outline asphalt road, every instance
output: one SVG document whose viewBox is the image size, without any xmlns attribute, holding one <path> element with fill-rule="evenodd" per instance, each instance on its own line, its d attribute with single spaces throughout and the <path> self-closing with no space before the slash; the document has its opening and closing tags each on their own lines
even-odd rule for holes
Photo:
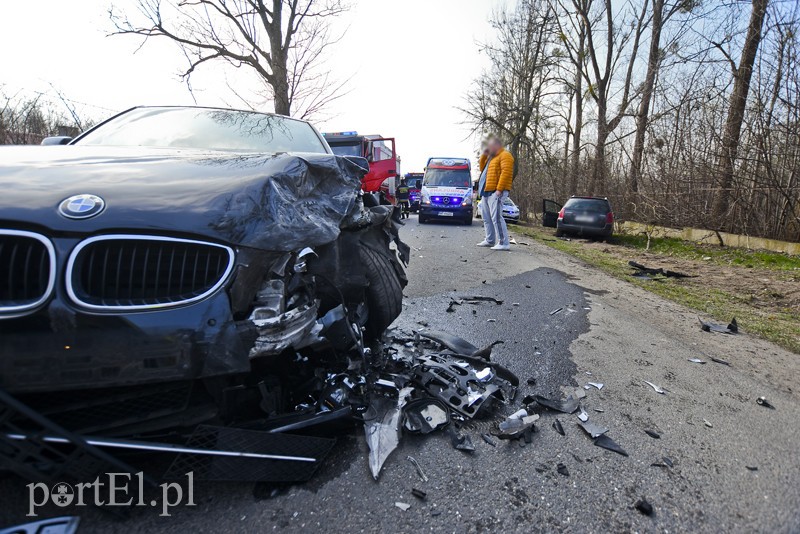
<svg viewBox="0 0 800 534">
<path fill-rule="evenodd" d="M 367 449 L 361 433 L 341 439 L 332 456 L 310 483 L 278 492 L 253 484 L 197 484 L 195 507 L 175 508 L 171 518 L 161 518 L 153 508 L 137 508 L 127 520 L 113 520 L 98 511 L 85 510 L 82 531 L 259 532 L 273 530 L 324 532 L 497 532 L 800 532 L 800 456 L 797 449 L 799 404 L 789 376 L 800 377 L 797 356 L 744 334 L 736 336 L 700 333 L 694 313 L 587 267 L 569 257 L 521 238 L 509 253 L 474 247 L 483 235 L 479 221 L 472 226 L 419 225 L 413 216 L 401 234 L 413 251 L 403 313 L 395 328 L 406 332 L 426 325 L 461 336 L 479 347 L 500 339 L 492 358 L 516 372 L 522 380 L 521 394 L 557 395 L 592 382 L 604 383 L 602 389 L 589 388 L 582 403 L 592 422 L 609 428 L 608 434 L 628 452 L 628 457 L 597 447 L 576 424 L 576 416 L 543 411 L 531 444 L 522 447 L 516 442 L 485 443 L 479 435 L 492 429 L 494 420 L 475 421 L 464 430 L 477 449 L 472 455 L 453 449 L 446 435 L 408 436 L 386 463 L 379 481 L 372 480 L 367 465 Z M 22 491 L 11 496 L 5 483 L 0 525 L 24 520 Z M 451 313 L 445 311 L 452 295 L 497 296 L 503 303 L 464 304 Z M 655 513 L 648 518 L 633 507 L 642 497 L 652 504 Z M 423 482 L 405 457 L 415 456 L 430 480 Z M 763 394 L 777 407 L 773 411 L 757 405 L 755 399 Z M 558 416 L 567 436 L 558 435 L 551 426 Z M 424 502 L 411 495 L 412 487 L 428 492 Z M 668 390 L 661 396 L 642 381 L 647 380 Z M 710 362 L 711 356 L 728 360 L 731 367 Z M 570 476 L 556 472 L 558 463 L 565 464 Z M 412 504 L 406 512 L 395 506 L 396 501 Z M 647 429 L 661 434 L 658 440 L 643 432 Z M 690 363 L 688 358 L 702 358 L 707 364 Z M 531 377 L 537 385 L 524 384 Z"/>
</svg>

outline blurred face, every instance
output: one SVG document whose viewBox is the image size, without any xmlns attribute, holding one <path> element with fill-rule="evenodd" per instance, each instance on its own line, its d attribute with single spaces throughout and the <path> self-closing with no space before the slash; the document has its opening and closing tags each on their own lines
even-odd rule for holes
<svg viewBox="0 0 800 534">
<path fill-rule="evenodd" d="M 502 147 L 502 145 L 498 139 L 494 138 L 489 140 L 488 145 L 489 153 L 492 155 L 496 155 Z"/>
</svg>

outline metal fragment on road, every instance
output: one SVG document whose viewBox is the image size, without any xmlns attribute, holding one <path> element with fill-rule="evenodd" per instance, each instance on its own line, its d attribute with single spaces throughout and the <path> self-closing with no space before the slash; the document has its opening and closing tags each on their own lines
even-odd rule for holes
<svg viewBox="0 0 800 534">
<path fill-rule="evenodd" d="M 655 391 L 656 393 L 661 394 L 665 394 L 665 390 L 658 386 L 657 385 L 645 380 L 646 381 L 642 381 L 652 387 Z"/>
<path fill-rule="evenodd" d="M 609 429 L 588 421 L 579 423 L 577 424 L 592 438 L 597 438 L 606 433 Z"/>
<path fill-rule="evenodd" d="M 577 416 L 580 420 L 580 421 L 584 422 L 588 421 L 588 415 L 585 411 L 581 405 L 580 407 L 580 412 Z"/>
<path fill-rule="evenodd" d="M 411 456 L 407 456 L 407 460 L 412 463 L 421 479 L 425 482 L 428 482 L 428 478 L 415 458 Z"/>
<path fill-rule="evenodd" d="M 599 390 L 601 390 L 604 386 L 604 384 L 602 383 L 588 382 L 587 385 L 594 387 Z"/>
<path fill-rule="evenodd" d="M 695 358 L 689 358 L 688 361 L 694 363 L 700 364 L 704 364 L 707 363 L 706 361 L 701 359 Z"/>
</svg>

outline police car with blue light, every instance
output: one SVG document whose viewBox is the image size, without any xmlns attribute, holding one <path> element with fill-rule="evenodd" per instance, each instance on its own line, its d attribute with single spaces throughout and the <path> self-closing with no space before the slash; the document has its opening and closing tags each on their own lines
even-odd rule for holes
<svg viewBox="0 0 800 534">
<path fill-rule="evenodd" d="M 429 159 L 425 171 L 422 184 L 419 223 L 423 224 L 433 219 L 442 220 L 458 220 L 467 225 L 471 225 L 473 217 L 473 195 L 470 160 L 465 158 L 434 157 Z"/>
</svg>

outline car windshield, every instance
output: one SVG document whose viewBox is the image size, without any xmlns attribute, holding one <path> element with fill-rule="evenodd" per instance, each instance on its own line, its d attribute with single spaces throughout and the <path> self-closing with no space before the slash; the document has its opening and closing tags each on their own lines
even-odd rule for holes
<svg viewBox="0 0 800 534">
<path fill-rule="evenodd" d="M 514 202 L 509 198 L 505 198 L 502 203 L 506 206 L 511 206 L 511 207 L 515 206 Z"/>
<path fill-rule="evenodd" d="M 428 169 L 425 174 L 423 185 L 428 186 L 466 187 L 470 187 L 471 177 L 469 170 L 465 169 Z"/>
<path fill-rule="evenodd" d="M 599 199 L 569 199 L 563 208 L 575 211 L 584 211 L 600 213 L 605 213 L 609 211 L 609 206 L 607 201 Z"/>
<path fill-rule="evenodd" d="M 154 108 L 132 109 L 106 122 L 77 140 L 76 144 L 87 145 L 164 147 L 252 152 L 296 152 L 327 153 L 325 146 L 316 132 L 308 123 L 280 116 L 251 112 L 202 108 Z"/>
<path fill-rule="evenodd" d="M 334 154 L 341 156 L 349 156 L 362 157 L 362 152 L 360 144 L 341 145 L 331 145 L 329 144 Z"/>
</svg>

